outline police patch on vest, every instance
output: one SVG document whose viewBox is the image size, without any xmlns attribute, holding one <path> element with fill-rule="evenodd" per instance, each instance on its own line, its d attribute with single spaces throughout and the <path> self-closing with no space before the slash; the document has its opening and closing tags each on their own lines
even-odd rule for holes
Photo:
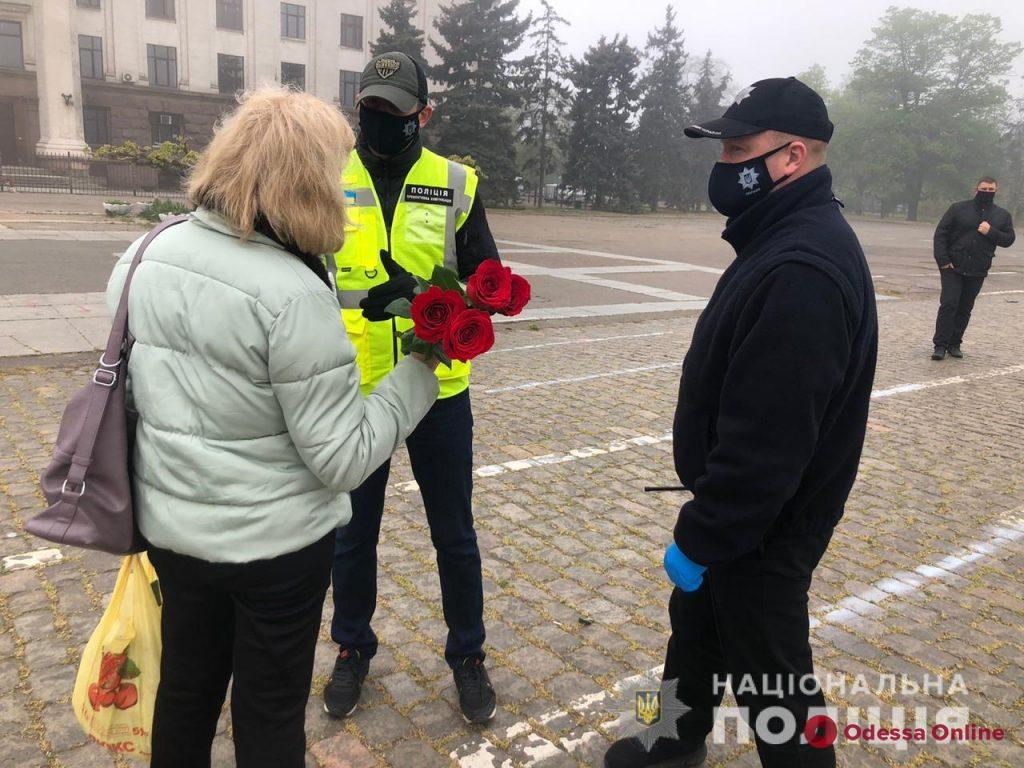
<svg viewBox="0 0 1024 768">
<path fill-rule="evenodd" d="M 454 205 L 454 190 L 450 188 L 434 186 L 417 185 L 407 184 L 405 188 L 405 202 L 417 202 L 449 206 Z"/>
</svg>

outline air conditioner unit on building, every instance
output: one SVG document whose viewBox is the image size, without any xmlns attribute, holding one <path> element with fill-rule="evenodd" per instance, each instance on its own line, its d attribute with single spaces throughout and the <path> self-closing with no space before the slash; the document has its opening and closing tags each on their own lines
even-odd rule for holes
<svg viewBox="0 0 1024 768">
<path fill-rule="evenodd" d="M 122 74 L 122 81 L 126 83 L 129 83 L 133 82 L 133 77 L 129 72 L 128 74 L 127 72 Z"/>
</svg>

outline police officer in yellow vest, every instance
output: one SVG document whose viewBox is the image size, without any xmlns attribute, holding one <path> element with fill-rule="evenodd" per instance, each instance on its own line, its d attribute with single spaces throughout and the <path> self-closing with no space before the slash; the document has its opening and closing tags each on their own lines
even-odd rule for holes
<svg viewBox="0 0 1024 768">
<path fill-rule="evenodd" d="M 416 276 L 429 277 L 436 265 L 447 265 L 465 281 L 485 258 L 499 258 L 478 193 L 476 171 L 422 148 L 420 132 L 432 115 L 424 69 L 404 53 L 384 53 L 373 58 L 362 73 L 358 97 L 359 139 L 343 175 L 350 220 L 343 249 L 327 262 L 336 284 L 347 332 L 356 349 L 364 393 L 370 392 L 402 356 L 396 334 L 412 326 L 410 321 L 390 316 L 384 309 L 396 298 L 412 298 Z M 440 393 L 437 402 L 406 441 L 413 474 L 420 488 L 437 558 L 444 616 L 449 630 L 445 655 L 454 675 L 463 714 L 468 722 L 483 723 L 495 715 L 496 699 L 484 666 L 483 594 L 480 556 L 472 518 L 472 415 L 468 390 L 470 364 L 454 361 L 451 367 L 439 365 Z M 357 706 L 362 684 L 379 643 L 370 625 L 376 605 L 377 546 L 390 467 L 388 461 L 351 495 L 352 521 L 337 532 L 333 578 L 332 638 L 339 646 L 339 655 L 324 694 L 326 712 L 340 718 L 351 714 Z"/>
</svg>

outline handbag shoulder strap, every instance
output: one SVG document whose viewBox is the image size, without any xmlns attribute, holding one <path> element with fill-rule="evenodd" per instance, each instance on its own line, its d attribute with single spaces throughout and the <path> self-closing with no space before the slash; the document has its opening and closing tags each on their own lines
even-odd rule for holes
<svg viewBox="0 0 1024 768">
<path fill-rule="evenodd" d="M 101 422 L 112 393 L 116 385 L 119 373 L 123 374 L 122 363 L 127 337 L 129 289 L 135 272 L 139 265 L 146 250 L 157 235 L 169 228 L 188 220 L 189 216 L 177 216 L 165 220 L 147 234 L 134 254 L 114 317 L 106 348 L 92 379 L 92 391 L 83 425 L 75 449 L 65 486 L 81 486 L 82 491 L 71 491 L 79 494 L 84 491 L 84 479 L 92 457 Z"/>
</svg>

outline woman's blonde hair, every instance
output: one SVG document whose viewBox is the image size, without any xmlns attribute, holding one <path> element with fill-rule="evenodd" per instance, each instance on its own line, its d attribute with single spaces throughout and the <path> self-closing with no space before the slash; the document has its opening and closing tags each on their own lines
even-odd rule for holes
<svg viewBox="0 0 1024 768">
<path fill-rule="evenodd" d="M 316 255 L 340 251 L 344 238 L 344 218 L 341 172 L 355 143 L 352 129 L 338 110 L 310 94 L 278 87 L 262 87 L 240 96 L 240 105 L 219 123 L 212 139 L 191 174 L 188 187 L 189 201 L 217 212 L 246 239 L 253 233 L 257 215 L 263 215 L 281 240 L 292 243 L 305 253 Z"/>
</svg>

